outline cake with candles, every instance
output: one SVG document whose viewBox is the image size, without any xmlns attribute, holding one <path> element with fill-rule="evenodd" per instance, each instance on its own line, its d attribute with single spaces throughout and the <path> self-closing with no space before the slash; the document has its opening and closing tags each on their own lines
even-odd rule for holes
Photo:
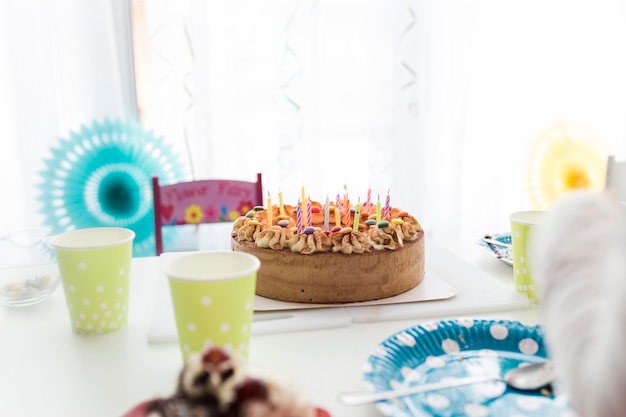
<svg viewBox="0 0 626 417">
<path fill-rule="evenodd" d="M 406 211 L 391 206 L 389 194 L 383 207 L 379 201 L 352 204 L 347 195 L 322 203 L 308 199 L 303 193 L 302 197 L 295 206 L 284 204 L 279 193 L 279 205 L 273 205 L 269 196 L 264 207 L 256 207 L 245 215 L 238 218 L 233 225 L 231 245 L 233 250 L 251 253 L 260 259 L 261 265 L 257 277 L 256 295 L 278 300 L 302 303 L 337 304 L 367 301 L 391 297 L 411 290 L 423 281 L 425 270 L 425 251 L 424 232 L 419 222 Z"/>
</svg>

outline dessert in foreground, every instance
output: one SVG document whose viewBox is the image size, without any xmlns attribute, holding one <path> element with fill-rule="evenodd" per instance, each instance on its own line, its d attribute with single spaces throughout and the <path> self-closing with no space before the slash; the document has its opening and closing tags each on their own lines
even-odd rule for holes
<svg viewBox="0 0 626 417">
<path fill-rule="evenodd" d="M 423 281 L 425 269 L 425 251 L 424 232 L 418 221 L 406 211 L 386 206 L 385 210 L 370 204 L 352 206 L 348 199 L 340 200 L 322 205 L 309 200 L 294 206 L 287 205 L 271 206 L 271 210 L 259 206 L 236 220 L 233 227 L 231 245 L 233 250 L 246 252 L 257 256 L 262 263 L 257 275 L 256 294 L 281 301 L 325 304 L 358 302 L 386 298 L 400 294 L 412 289 Z"/>
<path fill-rule="evenodd" d="M 330 417 L 326 411 L 313 406 L 290 388 L 266 377 L 252 376 L 245 368 L 243 361 L 237 356 L 217 347 L 208 347 L 203 353 L 193 356 L 185 365 L 179 376 L 176 392 L 171 397 L 155 399 L 141 402 L 122 417 Z"/>
</svg>

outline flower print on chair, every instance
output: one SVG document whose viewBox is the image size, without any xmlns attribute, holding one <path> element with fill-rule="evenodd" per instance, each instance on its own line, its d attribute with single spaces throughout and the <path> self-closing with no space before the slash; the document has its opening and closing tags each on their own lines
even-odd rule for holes
<svg viewBox="0 0 626 417">
<path fill-rule="evenodd" d="M 191 224 L 197 224 L 201 223 L 203 218 L 203 214 L 202 209 L 197 204 L 192 204 L 186 208 L 185 213 L 185 219 L 186 223 Z"/>
</svg>

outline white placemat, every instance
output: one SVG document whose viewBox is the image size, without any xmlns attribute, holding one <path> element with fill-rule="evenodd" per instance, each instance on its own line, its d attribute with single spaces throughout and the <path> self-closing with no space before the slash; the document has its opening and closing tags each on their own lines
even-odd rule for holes
<svg viewBox="0 0 626 417">
<path fill-rule="evenodd" d="M 444 249 L 433 241 L 428 241 L 426 248 L 426 276 L 424 282 L 407 294 L 383 300 L 334 306 L 287 303 L 257 297 L 252 330 L 253 334 L 273 333 L 349 326 L 352 323 L 442 317 L 524 308 L 529 307 L 528 299 L 514 290 L 513 284 L 505 285 L 492 276 Z M 152 343 L 168 343 L 177 341 L 174 318 L 166 277 L 160 274 L 157 287 L 156 302 L 148 340 Z M 162 261 L 177 255 L 168 253 L 163 255 Z"/>
<path fill-rule="evenodd" d="M 309 304 L 278 301 L 255 295 L 255 311 L 252 329 L 252 334 L 263 334 L 348 326 L 352 320 L 345 307 L 360 306 L 376 306 L 392 304 L 439 300 L 454 297 L 458 291 L 427 267 L 424 281 L 412 290 L 394 297 L 383 299 L 356 303 L 340 304 Z M 149 343 L 164 343 L 175 342 L 177 338 L 173 307 L 171 302 L 167 280 L 164 274 L 160 273 L 158 279 L 153 315 L 148 337 Z M 167 263 L 190 252 L 163 253 L 157 260 L 160 264 L 160 269 Z"/>
</svg>

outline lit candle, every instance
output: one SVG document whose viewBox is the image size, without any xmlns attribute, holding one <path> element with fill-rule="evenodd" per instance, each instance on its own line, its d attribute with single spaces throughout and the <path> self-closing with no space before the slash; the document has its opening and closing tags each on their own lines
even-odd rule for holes
<svg viewBox="0 0 626 417">
<path fill-rule="evenodd" d="M 381 222 L 381 205 L 380 198 L 378 195 L 378 200 L 376 206 L 376 220 L 377 224 Z"/>
<path fill-rule="evenodd" d="M 311 226 L 312 216 L 311 214 L 312 210 L 312 205 L 310 199 L 307 199 L 307 222 L 306 220 L 307 227 L 309 227 Z"/>
<path fill-rule="evenodd" d="M 279 190 L 278 194 L 279 202 L 279 211 L 280 215 L 284 215 L 284 208 L 283 195 L 281 191 Z"/>
<path fill-rule="evenodd" d="M 301 205 L 299 200 L 298 203 L 296 207 L 296 220 L 297 232 L 298 234 L 302 232 L 302 210 Z"/>
<path fill-rule="evenodd" d="M 269 191 L 268 190 L 267 205 L 267 218 L 268 226 L 270 226 L 271 227 L 273 222 L 272 215 L 273 217 L 272 206 L 272 202 Z"/>
<path fill-rule="evenodd" d="M 385 220 L 389 220 L 390 202 L 390 191 L 389 189 L 386 198 L 386 200 L 384 210 L 384 218 Z"/>
<path fill-rule="evenodd" d="M 324 208 L 324 229 L 322 230 L 329 230 L 329 208 L 330 210 L 329 203 L 329 199 L 328 195 L 327 195 Z"/>
<path fill-rule="evenodd" d="M 353 230 L 354 232 L 358 231 L 358 227 L 360 218 L 360 213 L 361 207 L 360 203 L 357 202 L 355 209 L 354 222 L 353 226 Z"/>
</svg>

